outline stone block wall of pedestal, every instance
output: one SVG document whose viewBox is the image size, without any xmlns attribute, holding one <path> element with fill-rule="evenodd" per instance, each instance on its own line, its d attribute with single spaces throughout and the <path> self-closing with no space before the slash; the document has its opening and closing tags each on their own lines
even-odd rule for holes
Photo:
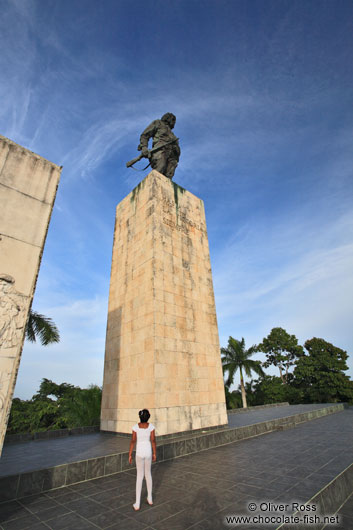
<svg viewBox="0 0 353 530">
<path fill-rule="evenodd" d="M 130 433 L 132 425 L 138 421 L 138 410 L 148 407 L 158 435 L 227 424 L 227 419 L 216 314 L 204 208 L 201 200 L 156 171 L 152 171 L 117 207 L 112 262 L 105 358 L 101 424 L 101 430 Z"/>
</svg>

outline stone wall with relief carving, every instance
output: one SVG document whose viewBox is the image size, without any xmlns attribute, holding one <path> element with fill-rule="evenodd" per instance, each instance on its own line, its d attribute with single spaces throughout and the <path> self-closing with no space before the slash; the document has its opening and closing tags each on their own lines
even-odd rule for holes
<svg viewBox="0 0 353 530">
<path fill-rule="evenodd" d="M 0 454 L 3 443 L 21 356 L 28 313 L 32 301 L 45 240 L 61 172 L 61 168 L 19 145 L 0 135 Z"/>
</svg>

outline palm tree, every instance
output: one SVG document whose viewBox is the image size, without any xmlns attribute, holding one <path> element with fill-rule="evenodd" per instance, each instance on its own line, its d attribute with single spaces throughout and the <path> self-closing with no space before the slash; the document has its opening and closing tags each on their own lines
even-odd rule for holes
<svg viewBox="0 0 353 530">
<path fill-rule="evenodd" d="M 52 343 L 57 343 L 60 341 L 60 337 L 58 329 L 52 319 L 44 316 L 34 311 L 30 310 L 29 317 L 27 323 L 25 332 L 27 341 L 28 340 L 31 342 L 35 342 L 38 337 L 43 347 Z"/>
<path fill-rule="evenodd" d="M 229 387 L 225 385 L 225 391 L 226 405 L 227 409 L 232 409 L 237 408 L 241 406 L 241 397 L 239 391 L 230 391 Z"/>
<path fill-rule="evenodd" d="M 264 375 L 264 373 L 260 361 L 253 360 L 249 358 L 256 352 L 256 347 L 255 345 L 246 350 L 245 347 L 245 341 L 243 337 L 241 341 L 239 341 L 230 336 L 228 342 L 228 348 L 221 348 L 222 358 L 223 373 L 229 372 L 225 384 L 228 388 L 233 384 L 235 373 L 239 368 L 240 375 L 241 395 L 242 393 L 243 408 L 247 408 L 246 394 L 243 375 L 243 370 L 248 377 L 251 377 L 251 371 L 252 371 L 259 375 Z"/>
</svg>

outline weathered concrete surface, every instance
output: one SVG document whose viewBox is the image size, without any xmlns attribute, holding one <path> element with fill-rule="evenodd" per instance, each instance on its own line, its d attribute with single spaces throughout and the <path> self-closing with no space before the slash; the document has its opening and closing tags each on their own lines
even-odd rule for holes
<svg viewBox="0 0 353 530">
<path fill-rule="evenodd" d="M 32 301 L 46 235 L 60 177 L 61 168 L 0 135 L 0 454 L 2 448 L 23 346 L 25 326 Z"/>
<path fill-rule="evenodd" d="M 108 315 L 101 422 L 101 430 L 127 433 L 138 419 L 138 411 L 143 408 L 150 409 L 159 435 L 225 424 L 227 419 L 217 323 L 204 208 L 202 201 L 156 171 L 152 171 L 117 207 L 112 264 Z"/>
</svg>

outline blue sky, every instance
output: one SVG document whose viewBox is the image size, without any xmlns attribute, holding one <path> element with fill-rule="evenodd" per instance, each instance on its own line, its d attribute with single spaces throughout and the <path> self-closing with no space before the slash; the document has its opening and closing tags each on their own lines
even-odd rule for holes
<svg viewBox="0 0 353 530">
<path fill-rule="evenodd" d="M 176 131 L 183 152 L 173 180 L 205 201 L 221 345 L 226 346 L 229 335 L 245 339 L 247 346 L 257 343 L 277 325 L 296 335 L 300 343 L 318 336 L 348 351 L 351 377 L 353 373 L 352 301 L 353 297 L 353 145 L 353 5 L 351 1 L 161 0 L 108 1 L 74 0 L 1 0 L 0 41 L 0 133 L 64 167 L 42 261 L 33 308 L 53 318 L 61 331 L 61 343 L 47 348 L 25 344 L 15 395 L 24 399 L 32 396 L 43 377 L 82 386 L 102 383 L 105 334 L 115 207 L 146 174 L 126 169 L 125 162 L 135 156 L 140 133 L 152 120 L 169 111 L 177 115 Z"/>
</svg>

